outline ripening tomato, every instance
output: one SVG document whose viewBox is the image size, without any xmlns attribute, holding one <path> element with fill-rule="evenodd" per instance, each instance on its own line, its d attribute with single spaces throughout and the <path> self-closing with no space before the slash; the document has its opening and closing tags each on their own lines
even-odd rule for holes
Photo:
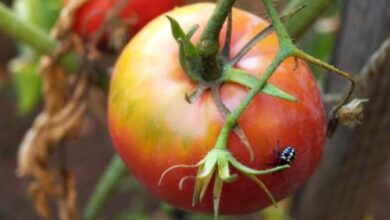
<svg viewBox="0 0 390 220">
<path fill-rule="evenodd" d="M 194 90 L 195 86 L 184 74 L 178 59 L 178 46 L 171 34 L 170 24 L 165 16 L 161 16 L 149 24 L 131 40 L 120 56 L 116 64 L 111 83 L 108 114 L 109 129 L 116 149 L 134 176 L 157 196 L 179 208 L 200 212 L 213 213 L 212 187 L 209 188 L 202 202 L 192 207 L 194 179 L 189 177 L 196 175 L 196 168 L 179 168 L 168 173 L 160 186 L 159 177 L 167 168 L 180 164 L 197 164 L 212 148 L 224 121 L 217 109 L 209 92 L 205 92 L 194 104 L 187 103 L 184 96 Z M 318 88 L 311 72 L 303 61 L 296 62 L 292 58 L 284 61 L 270 79 L 271 83 L 297 98 L 299 102 L 292 102 L 262 94 L 257 95 L 238 122 L 246 134 L 255 154 L 255 159 L 252 163 L 244 146 L 233 132 L 229 136 L 228 149 L 240 162 L 254 169 L 267 169 L 278 160 L 278 151 L 289 145 L 293 146 L 297 155 L 290 168 L 281 172 L 259 176 L 278 200 L 284 198 L 299 188 L 312 174 L 320 159 L 325 139 L 325 119 L 323 106 Z M 253 182 L 241 174 L 235 182 L 223 185 L 220 206 L 220 214 L 243 214 L 252 212 L 268 206 L 271 202 L 265 193 Z M 235 67 L 260 77 L 279 49 L 276 36 L 271 34 L 248 53 Z M 256 16 L 238 9 L 234 9 L 231 54 L 236 54 L 249 39 L 267 26 L 267 22 Z M 203 3 L 177 8 L 167 14 L 174 18 L 187 30 L 194 24 L 198 24 L 200 28 L 193 37 L 193 42 L 197 41 L 215 5 L 210 3 Z M 232 111 L 247 94 L 248 89 L 240 85 L 228 83 L 221 88 L 222 100 Z M 178 186 L 181 180 L 183 185 L 181 190 Z M 221 36 L 221 45 L 225 37 Z M 279 141 L 280 148 L 276 147 Z"/>
<path fill-rule="evenodd" d="M 129 22 L 130 29 L 131 33 L 136 33 L 151 20 L 164 12 L 168 11 L 174 7 L 182 4 L 182 0 L 157 0 L 152 1 L 142 0 L 129 0 L 118 16 L 124 21 Z M 75 22 L 73 27 L 76 32 L 80 35 L 87 38 L 94 34 L 102 24 L 107 13 L 111 9 L 122 0 L 89 0 L 79 8 L 76 14 Z M 65 0 L 65 3 L 69 2 L 71 0 Z"/>
</svg>

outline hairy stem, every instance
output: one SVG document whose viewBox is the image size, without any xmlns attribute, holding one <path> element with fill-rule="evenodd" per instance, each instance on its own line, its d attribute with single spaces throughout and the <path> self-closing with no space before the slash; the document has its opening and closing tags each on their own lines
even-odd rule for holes
<svg viewBox="0 0 390 220">
<path fill-rule="evenodd" d="M 222 64 L 221 60 L 219 56 L 219 47 L 220 49 L 219 40 L 219 36 L 223 25 L 226 19 L 230 13 L 234 3 L 235 3 L 235 0 L 218 0 L 215 7 L 214 11 L 209 20 L 203 32 L 202 33 L 201 38 L 197 46 L 202 60 L 203 69 L 202 74 L 203 79 L 209 81 L 217 79 L 221 75 L 222 69 Z"/>
</svg>

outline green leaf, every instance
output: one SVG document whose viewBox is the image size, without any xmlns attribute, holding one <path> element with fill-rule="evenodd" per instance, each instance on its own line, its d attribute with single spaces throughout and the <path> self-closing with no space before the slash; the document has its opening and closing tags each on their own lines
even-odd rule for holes
<svg viewBox="0 0 390 220">
<path fill-rule="evenodd" d="M 267 82 L 263 89 L 262 88 L 262 92 L 268 95 L 279 98 L 283 99 L 288 101 L 297 102 L 297 99 L 293 96 L 283 91 L 277 87 L 273 85 L 272 84 Z"/>
<path fill-rule="evenodd" d="M 197 56 L 197 51 L 196 47 L 192 44 L 187 36 L 187 35 L 176 20 L 171 17 L 167 16 L 168 20 L 170 21 L 172 34 L 175 40 L 181 44 L 182 44 L 183 48 L 184 56 L 187 58 Z M 194 26 L 190 29 L 188 36 L 190 36 L 190 37 L 194 34 L 198 27 Z"/>
<path fill-rule="evenodd" d="M 188 77 L 194 81 L 198 82 L 201 80 L 199 71 L 201 66 L 201 60 L 196 47 L 190 40 L 192 36 L 196 31 L 199 27 L 196 25 L 192 26 L 187 34 L 183 30 L 180 25 L 174 18 L 167 16 L 171 26 L 172 35 L 179 45 L 179 59 L 181 65 Z"/>
<path fill-rule="evenodd" d="M 238 175 L 237 174 L 233 175 L 230 174 L 229 163 L 227 158 L 225 157 L 218 157 L 218 162 L 217 160 L 218 166 L 218 174 L 221 179 L 225 182 L 230 183 L 235 181 L 238 177 Z"/>
<path fill-rule="evenodd" d="M 167 17 L 170 22 L 172 34 L 173 36 L 176 41 L 182 40 L 186 38 L 186 34 L 185 33 L 178 22 L 173 18 L 169 16 L 167 16 Z"/>
<path fill-rule="evenodd" d="M 37 62 L 27 63 L 19 59 L 20 60 L 15 60 L 11 63 L 10 68 L 12 73 L 13 81 L 13 85 L 16 91 L 18 99 L 18 109 L 19 113 L 23 116 L 29 114 L 36 107 L 40 100 L 42 92 L 41 79 L 37 71 Z"/>
<path fill-rule="evenodd" d="M 228 67 L 230 68 L 226 68 L 226 70 L 224 74 L 224 80 L 228 82 L 232 82 L 251 88 L 255 87 L 257 81 L 256 77 L 245 72 L 241 70 L 233 68 L 234 67 Z M 283 91 L 277 87 L 268 82 L 267 82 L 265 86 L 263 88 L 261 92 L 274 97 L 289 101 L 296 102 L 297 100 L 295 97 Z"/>
</svg>

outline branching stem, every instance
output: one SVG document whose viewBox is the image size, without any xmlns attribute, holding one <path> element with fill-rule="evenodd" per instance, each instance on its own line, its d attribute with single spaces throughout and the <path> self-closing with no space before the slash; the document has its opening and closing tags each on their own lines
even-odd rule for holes
<svg viewBox="0 0 390 220">
<path fill-rule="evenodd" d="M 278 37 L 280 48 L 280 50 L 275 57 L 264 73 L 256 83 L 256 86 L 251 89 L 245 98 L 235 110 L 227 117 L 224 125 L 219 135 L 216 143 L 215 148 L 219 149 L 223 149 L 227 148 L 227 141 L 230 133 L 232 129 L 236 124 L 239 118 L 251 102 L 258 92 L 262 90 L 266 84 L 268 79 L 270 78 L 282 61 L 293 54 L 295 48 L 280 17 L 278 15 L 275 9 L 272 4 L 272 0 L 262 0 L 267 11 L 272 21 L 272 24 Z"/>
<path fill-rule="evenodd" d="M 255 87 L 251 89 L 245 98 L 235 110 L 227 117 L 224 125 L 219 135 L 216 143 L 215 148 L 221 149 L 225 149 L 227 146 L 227 141 L 232 128 L 236 125 L 237 121 L 241 115 L 256 95 L 266 84 L 267 80 L 271 77 L 273 73 L 281 63 L 287 56 L 279 52 L 273 61 L 266 70 L 265 72 L 257 82 Z"/>
</svg>

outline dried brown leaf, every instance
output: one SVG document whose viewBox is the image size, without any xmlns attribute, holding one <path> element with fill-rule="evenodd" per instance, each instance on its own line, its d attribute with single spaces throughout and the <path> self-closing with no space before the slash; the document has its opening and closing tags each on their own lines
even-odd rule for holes
<svg viewBox="0 0 390 220">
<path fill-rule="evenodd" d="M 346 125 L 350 127 L 353 127 L 359 124 L 363 116 L 363 104 L 369 101 L 368 99 L 353 99 L 352 101 L 340 108 L 336 115 L 336 116 L 341 124 Z"/>
</svg>

